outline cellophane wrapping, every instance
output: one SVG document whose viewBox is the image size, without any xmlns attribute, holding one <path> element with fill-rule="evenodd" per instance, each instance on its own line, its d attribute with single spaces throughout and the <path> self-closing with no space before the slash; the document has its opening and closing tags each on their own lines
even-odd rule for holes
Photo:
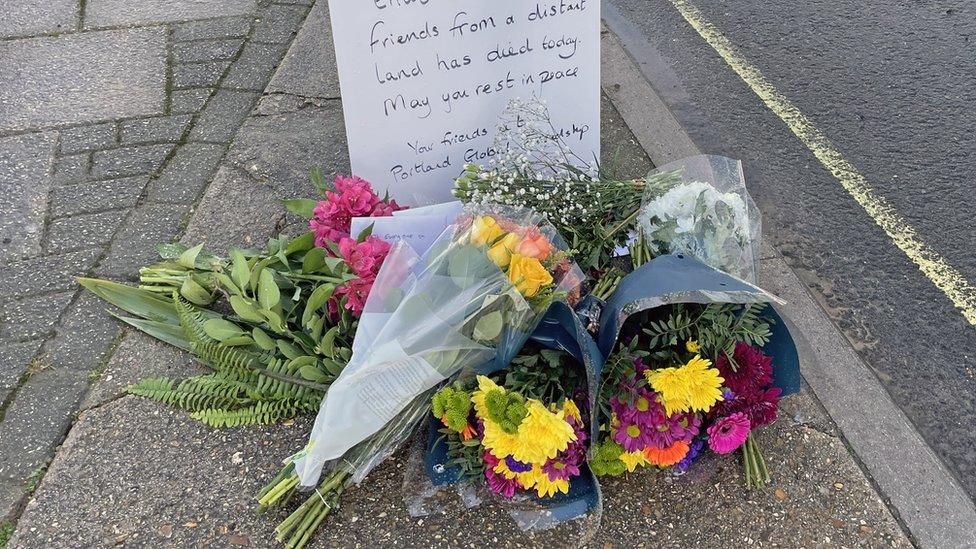
<svg viewBox="0 0 976 549">
<path fill-rule="evenodd" d="M 553 272 L 552 294 L 531 296 L 522 277 L 516 285 L 489 255 L 489 247 L 498 243 L 484 241 L 486 219 L 509 229 L 531 227 L 560 251 L 566 247 L 556 230 L 533 211 L 490 204 L 470 205 L 421 258 L 402 243 L 397 243 L 385 260 L 367 301 L 354 342 L 350 361 L 326 393 L 313 426 L 308 444 L 295 461 L 301 487 L 314 487 L 326 466 L 330 470 L 339 467 L 351 474 L 351 482 L 359 483 L 372 469 L 395 451 L 429 412 L 431 395 L 439 384 L 466 369 L 470 370 L 499 358 L 499 350 L 519 349 L 540 319 L 551 299 L 557 299 L 582 281 L 578 270 L 569 260 Z"/>
<path fill-rule="evenodd" d="M 708 265 L 755 284 L 761 237 L 761 214 L 747 191 L 740 161 L 720 156 L 702 155 L 684 159 L 659 167 L 652 174 L 677 171 L 681 180 L 665 189 L 650 186 L 644 197 L 638 217 L 638 222 L 644 234 L 659 253 L 683 253 L 694 257 Z"/>
</svg>

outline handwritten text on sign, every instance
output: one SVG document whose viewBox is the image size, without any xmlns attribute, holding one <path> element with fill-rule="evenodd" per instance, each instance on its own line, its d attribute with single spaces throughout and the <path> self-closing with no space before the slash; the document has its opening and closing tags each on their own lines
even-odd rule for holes
<svg viewBox="0 0 976 549">
<path fill-rule="evenodd" d="M 511 98 L 538 96 L 546 99 L 555 127 L 579 156 L 588 159 L 599 154 L 599 0 L 329 0 L 351 161 L 353 172 L 371 181 L 379 191 L 388 190 L 396 199 L 409 204 L 449 201 L 453 181 L 467 161 L 486 165 L 497 152 L 491 147 L 500 114 Z"/>
</svg>

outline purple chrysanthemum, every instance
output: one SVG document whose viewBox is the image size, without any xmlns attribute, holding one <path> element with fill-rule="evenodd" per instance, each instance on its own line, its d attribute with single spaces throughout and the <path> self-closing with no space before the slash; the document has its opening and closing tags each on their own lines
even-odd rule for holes
<svg viewBox="0 0 976 549">
<path fill-rule="evenodd" d="M 653 427 L 630 421 L 620 420 L 619 424 L 613 432 L 613 439 L 622 446 L 628 452 L 640 451 L 648 446 Z"/>
<path fill-rule="evenodd" d="M 522 473 L 530 471 L 532 468 L 532 464 L 528 463 L 522 462 L 509 455 L 504 458 L 507 468 L 514 473 Z"/>
<path fill-rule="evenodd" d="M 686 472 L 694 461 L 698 456 L 704 446 L 705 442 L 703 439 L 699 438 L 690 443 L 688 452 L 682 460 L 674 466 L 674 469 L 679 472 Z"/>
</svg>

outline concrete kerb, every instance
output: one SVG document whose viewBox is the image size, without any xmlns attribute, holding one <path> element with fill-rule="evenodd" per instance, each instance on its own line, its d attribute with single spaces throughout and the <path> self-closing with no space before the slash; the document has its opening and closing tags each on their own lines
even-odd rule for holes
<svg viewBox="0 0 976 549">
<path fill-rule="evenodd" d="M 803 376 L 841 431 L 845 443 L 914 542 L 925 547 L 960 547 L 976 545 L 976 507 L 951 472 L 924 441 L 910 421 L 891 399 L 875 375 L 861 359 L 804 286 L 781 255 L 768 245 L 762 251 L 760 283 L 789 302 L 782 310 L 808 343 L 801 345 Z M 670 86 L 671 77 L 663 61 L 611 4 L 604 3 L 603 83 L 604 90 L 655 164 L 659 165 L 702 152 L 655 89 L 657 85 Z"/>
</svg>

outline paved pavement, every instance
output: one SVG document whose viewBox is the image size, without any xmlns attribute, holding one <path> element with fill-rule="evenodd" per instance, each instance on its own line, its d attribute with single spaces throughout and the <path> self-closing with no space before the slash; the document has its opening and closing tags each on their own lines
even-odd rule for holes
<svg viewBox="0 0 976 549">
<path fill-rule="evenodd" d="M 751 191 L 764 211 L 766 234 L 819 300 L 919 431 L 955 474 L 972 498 L 976 491 L 976 332 L 949 300 L 907 258 L 819 162 L 667 0 L 611 0 L 623 16 L 635 25 L 649 49 L 643 60 L 653 85 L 702 149 L 743 159 Z M 768 2 L 691 2 L 772 85 L 811 120 L 916 232 L 917 237 L 949 261 L 969 282 L 976 281 L 976 257 L 972 245 L 976 227 L 971 179 L 974 168 L 974 78 L 976 61 L 971 54 L 976 21 L 974 5 L 962 2 L 841 2 L 772 3 Z"/>
<path fill-rule="evenodd" d="M 30 377 L 15 393 L 14 404 L 33 390 L 36 415 L 41 396 L 58 403 L 37 381 L 75 371 L 84 374 L 70 400 L 82 409 L 42 481 L 25 466 L 26 483 L 5 485 L 15 499 L 29 498 L 9 547 L 192 546 L 268 546 L 276 516 L 254 515 L 252 494 L 275 469 L 278 462 L 305 441 L 310 417 L 272 427 L 213 430 L 192 421 L 185 414 L 121 392 L 127 384 L 150 375 L 180 376 L 201 370 L 186 356 L 138 333 L 120 330 L 101 316 L 56 331 L 76 334 L 78 343 L 96 340 L 89 327 L 110 325 L 105 341 L 117 343 L 103 366 L 95 366 L 93 351 L 77 350 L 74 359 Z M 766 545 L 771 546 L 910 546 L 908 538 L 858 466 L 813 395 L 807 389 L 784 405 L 783 419 L 761 435 L 776 483 L 771 490 L 751 494 L 742 488 L 740 465 L 736 459 L 713 459 L 689 476 L 678 478 L 650 473 L 606 482 L 603 525 L 592 542 L 594 546 Z M 298 221 L 281 213 L 280 199 L 313 193 L 306 173 L 315 165 L 329 173 L 349 170 L 325 0 L 318 0 L 263 92 L 220 89 L 181 137 L 185 147 L 231 142 L 225 155 L 210 165 L 186 158 L 183 169 L 212 165 L 201 186 L 170 184 L 166 192 L 179 195 L 183 185 L 203 194 L 175 233 L 149 233 L 123 247 L 131 254 L 141 250 L 149 240 L 164 240 L 182 231 L 183 242 L 203 242 L 216 249 L 262 241 Z M 357 490 L 349 492 L 340 511 L 314 540 L 317 547 L 362 546 L 385 543 L 409 546 L 565 546 L 577 544 L 589 523 L 577 523 L 537 535 L 523 534 L 493 505 L 467 510 L 449 496 L 443 510 L 425 518 L 410 518 L 401 495 L 405 458 L 383 465 Z M 604 149 L 608 157 L 619 151 L 621 175 L 641 176 L 652 164 L 609 101 L 603 101 Z M 152 202 L 145 191 L 137 197 L 133 212 L 147 204 L 159 204 L 152 219 L 180 201 Z M 260 16 L 243 51 L 260 35 L 261 24 L 275 18 Z M 146 11 L 163 19 L 168 12 L 150 2 Z M 229 127 L 228 118 L 243 122 L 239 130 Z M 231 79 L 240 58 L 223 76 Z M 132 256 L 132 266 L 146 260 L 145 256 Z M 89 388 L 87 372 L 99 372 Z M 66 283 L 47 291 L 59 296 Z M 182 147 L 163 169 L 175 162 Z"/>
<path fill-rule="evenodd" d="M 35 484 L 75 417 L 76 408 L 123 333 L 93 296 L 81 294 L 71 278 L 79 274 L 133 280 L 139 266 L 153 259 L 153 245 L 180 236 L 235 133 L 256 102 L 310 9 L 304 2 L 146 0 L 134 3 L 115 0 L 8 0 L 0 23 L 0 189 L 5 199 L 0 204 L 0 519 L 20 513 L 26 489 Z"/>
</svg>

